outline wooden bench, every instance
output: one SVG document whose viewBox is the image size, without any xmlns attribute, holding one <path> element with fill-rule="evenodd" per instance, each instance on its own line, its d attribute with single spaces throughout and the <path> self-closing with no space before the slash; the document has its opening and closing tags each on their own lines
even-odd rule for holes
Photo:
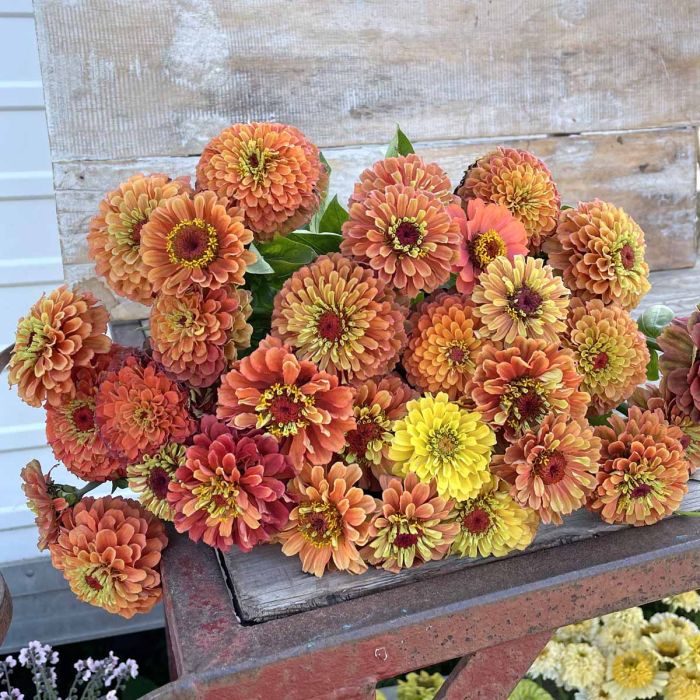
<svg viewBox="0 0 700 700">
<path fill-rule="evenodd" d="M 688 312 L 700 296 L 699 273 L 695 270 L 697 226 L 696 167 L 700 96 L 697 68 L 700 57 L 700 5 L 679 0 L 532 0 L 527 3 L 417 0 L 399 5 L 388 0 L 337 0 L 333 3 L 273 0 L 154 0 L 147 5 L 96 0 L 35 0 L 66 279 L 88 286 L 108 304 L 117 322 L 145 318 L 145 308 L 115 298 L 95 276 L 84 245 L 87 224 L 103 194 L 135 171 L 191 174 L 202 146 L 232 121 L 277 120 L 295 124 L 320 146 L 333 169 L 331 190 L 346 198 L 359 171 L 380 157 L 398 121 L 424 157 L 441 163 L 455 181 L 476 156 L 501 143 L 529 149 L 549 163 L 566 203 L 599 196 L 624 207 L 645 229 L 655 288 L 644 303 L 664 301 L 678 312 Z M 503 699 L 557 626 L 700 586 L 700 519 L 673 518 L 650 528 L 617 530 L 578 512 L 557 530 L 543 528 L 534 546 L 524 554 L 495 561 L 449 560 L 393 576 L 374 571 L 358 578 L 330 574 L 319 581 L 300 574 L 297 560 L 284 558 L 275 546 L 227 556 L 174 535 L 163 562 L 166 618 L 176 680 L 150 698 L 372 698 L 377 680 L 447 659 L 462 658 L 439 697 Z M 684 508 L 699 506 L 698 482 L 693 483 Z"/>
</svg>

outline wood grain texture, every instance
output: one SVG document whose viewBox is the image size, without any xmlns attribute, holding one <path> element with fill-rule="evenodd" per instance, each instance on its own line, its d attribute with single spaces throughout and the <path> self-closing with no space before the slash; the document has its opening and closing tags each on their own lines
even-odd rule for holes
<svg viewBox="0 0 700 700">
<path fill-rule="evenodd" d="M 146 14 L 141 3 L 104 0 L 34 0 L 53 160 L 198 154 L 209 136 L 234 121 L 275 120 L 295 124 L 322 146 L 381 142 L 398 121 L 416 140 L 561 133 L 687 124 L 700 122 L 700 85 L 696 75 L 700 44 L 700 3 L 675 0 L 532 0 L 516 2 L 509 0 L 414 0 L 398 10 L 393 0 L 338 0 L 333 3 L 278 0 L 151 0 Z"/>
<path fill-rule="evenodd" d="M 458 182 L 464 169 L 478 157 L 500 144 L 531 150 L 548 164 L 562 193 L 563 201 L 571 203 L 596 197 L 616 203 L 630 213 L 645 230 L 648 244 L 647 257 L 653 269 L 681 268 L 694 264 L 696 248 L 696 176 L 697 144 L 694 129 L 684 128 L 561 137 L 549 137 L 509 140 L 466 140 L 416 143 L 416 150 L 429 161 L 435 161 L 444 167 L 454 182 Z M 86 235 L 90 219 L 97 209 L 101 197 L 135 172 L 165 172 L 174 176 L 193 175 L 197 158 L 193 156 L 102 161 L 63 161 L 55 163 L 54 170 L 60 234 L 67 281 L 87 287 L 106 302 L 116 320 L 143 318 L 147 313 L 144 307 L 115 297 L 95 275 L 87 254 Z M 383 156 L 385 145 L 371 145 L 359 147 L 331 148 L 324 151 L 333 170 L 330 189 L 345 203 L 361 171 Z"/>
<path fill-rule="evenodd" d="M 301 572 L 298 557 L 285 557 L 278 546 L 260 546 L 247 554 L 236 551 L 221 555 L 222 562 L 229 574 L 239 612 L 244 622 L 261 622 L 278 617 L 355 598 L 366 594 L 447 573 L 475 568 L 489 563 L 492 559 L 449 558 L 395 574 L 371 568 L 366 574 L 355 576 L 339 572 L 328 573 L 319 579 Z M 603 547 L 605 535 L 625 527 L 606 525 L 595 515 L 585 510 L 580 510 L 565 518 L 563 526 L 542 525 L 534 542 L 525 552 L 512 554 L 507 556 L 526 556 L 530 552 L 600 536 Z M 682 504 L 682 510 L 700 510 L 700 481 L 690 480 L 688 493 Z"/>
</svg>

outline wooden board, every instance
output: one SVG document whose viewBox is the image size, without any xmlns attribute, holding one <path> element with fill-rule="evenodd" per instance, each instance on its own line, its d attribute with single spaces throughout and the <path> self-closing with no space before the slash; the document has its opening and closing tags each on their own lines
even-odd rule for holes
<svg viewBox="0 0 700 700">
<path fill-rule="evenodd" d="M 397 121 L 418 140 L 561 133 L 692 124 L 700 121 L 700 84 L 696 75 L 700 50 L 700 3 L 681 0 L 536 0 L 515 3 L 510 0 L 415 0 L 400 6 L 392 0 L 337 0 L 331 4 L 307 0 L 153 0 L 148 4 L 102 0 L 34 0 L 54 161 L 81 158 L 106 159 L 199 153 L 209 137 L 233 121 L 276 120 L 296 124 L 321 146 L 382 142 Z"/>
<path fill-rule="evenodd" d="M 597 197 L 619 204 L 634 217 L 646 232 L 648 244 L 647 256 L 652 268 L 661 269 L 686 267 L 694 264 L 696 248 L 696 177 L 697 141 L 694 129 L 684 128 L 561 137 L 547 137 L 510 140 L 469 140 L 416 143 L 416 150 L 427 159 L 441 164 L 456 184 L 463 170 L 479 156 L 501 143 L 531 150 L 548 164 L 560 188 L 564 201 L 575 204 L 580 200 Z M 112 160 L 59 162 L 55 164 L 56 196 L 66 278 L 89 288 L 108 304 L 115 320 L 142 318 L 148 314 L 144 307 L 115 297 L 95 275 L 94 268 L 87 255 L 86 234 L 90 220 L 103 194 L 135 172 L 166 172 L 175 176 L 193 174 L 197 156 Z M 332 148 L 323 150 L 332 168 L 331 189 L 344 203 L 361 171 L 383 156 L 385 144 L 358 147 Z"/>
<path fill-rule="evenodd" d="M 233 589 L 236 609 L 243 622 L 256 623 L 354 598 L 371 593 L 443 574 L 470 569 L 489 563 L 494 558 L 480 559 L 458 558 L 452 557 L 395 574 L 372 568 L 367 573 L 355 576 L 339 572 L 328 573 L 319 579 L 302 572 L 298 558 L 284 556 L 277 545 L 257 547 L 250 553 L 244 554 L 237 550 L 220 556 L 222 566 L 226 571 Z M 626 527 L 606 525 L 597 516 L 585 510 L 580 510 L 566 518 L 563 525 L 558 527 L 547 525 L 541 527 L 533 544 L 524 552 L 518 552 L 507 556 L 526 556 L 530 552 L 596 537 L 601 537 Z M 700 481 L 691 480 L 689 484 L 689 491 L 681 506 L 683 510 L 700 510 Z"/>
</svg>

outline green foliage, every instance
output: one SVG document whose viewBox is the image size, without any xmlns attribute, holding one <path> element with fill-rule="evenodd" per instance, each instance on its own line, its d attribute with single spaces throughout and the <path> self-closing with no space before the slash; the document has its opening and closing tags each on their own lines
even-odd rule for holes
<svg viewBox="0 0 700 700">
<path fill-rule="evenodd" d="M 411 142 L 397 124 L 396 131 L 390 143 L 386 153 L 386 158 L 401 156 L 405 156 L 415 152 Z"/>
<path fill-rule="evenodd" d="M 640 331 L 645 334 L 648 338 L 657 338 L 674 317 L 674 312 L 669 307 L 662 304 L 658 304 L 647 308 L 639 319 L 638 324 Z"/>
<path fill-rule="evenodd" d="M 289 234 L 288 238 L 294 241 L 301 243 L 310 247 L 319 255 L 326 254 L 338 251 L 343 237 L 337 233 L 326 232 L 320 233 L 299 230 Z"/>
<path fill-rule="evenodd" d="M 271 241 L 258 243 L 257 248 L 259 254 L 264 261 L 272 270 L 275 277 L 287 278 L 297 270 L 313 261 L 317 255 L 315 250 L 306 244 L 293 240 L 289 237 L 277 236 Z"/>
<path fill-rule="evenodd" d="M 595 426 L 609 426 L 608 420 L 611 416 L 611 412 L 607 412 L 607 413 L 600 415 L 590 417 L 589 420 L 590 425 Z"/>
<path fill-rule="evenodd" d="M 270 274 L 274 272 L 273 268 L 263 259 L 254 243 L 251 243 L 249 247 L 250 251 L 254 253 L 257 257 L 255 262 L 247 267 L 247 273 L 255 275 Z"/>
<path fill-rule="evenodd" d="M 654 348 L 649 348 L 650 359 L 647 365 L 647 379 L 650 381 L 657 381 L 660 375 L 659 372 L 659 355 L 658 351 Z"/>
<path fill-rule="evenodd" d="M 336 194 L 323 209 L 317 224 L 318 227 L 316 231 L 320 233 L 331 233 L 340 234 L 342 230 L 342 225 L 348 218 L 348 213 L 338 201 Z"/>
</svg>

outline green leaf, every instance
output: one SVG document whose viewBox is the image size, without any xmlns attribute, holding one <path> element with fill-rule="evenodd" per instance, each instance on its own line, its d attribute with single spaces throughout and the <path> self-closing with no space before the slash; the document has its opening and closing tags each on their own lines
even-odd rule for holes
<svg viewBox="0 0 700 700">
<path fill-rule="evenodd" d="M 646 309 L 640 318 L 638 324 L 640 331 L 650 338 L 657 338 L 665 327 L 671 322 L 674 317 L 674 313 L 672 309 L 662 304 L 656 304 Z"/>
<path fill-rule="evenodd" d="M 315 250 L 307 245 L 291 239 L 287 237 L 277 236 L 271 241 L 258 244 L 259 253 L 273 270 L 274 275 L 285 279 L 298 269 L 314 260 L 317 255 Z"/>
<path fill-rule="evenodd" d="M 415 152 L 413 146 L 407 136 L 402 131 L 398 125 L 397 126 L 395 134 L 390 143 L 386 153 L 386 158 L 401 156 L 405 156 Z"/>
<path fill-rule="evenodd" d="M 246 272 L 252 274 L 257 275 L 270 274 L 275 273 L 273 269 L 263 258 L 254 243 L 251 243 L 249 248 L 257 257 L 255 262 L 247 267 Z"/>
<path fill-rule="evenodd" d="M 570 210 L 574 208 L 574 207 L 564 204 L 565 205 L 561 205 L 560 209 L 563 211 L 566 210 Z"/>
<path fill-rule="evenodd" d="M 348 220 L 348 213 L 338 201 L 337 195 L 335 195 L 326 206 L 318 221 L 318 232 L 323 233 L 332 233 L 341 234 L 343 223 Z"/>
<path fill-rule="evenodd" d="M 343 237 L 336 233 L 316 233 L 299 230 L 293 232 L 286 237 L 299 242 L 312 248 L 320 255 L 339 251 L 338 250 Z"/>
<path fill-rule="evenodd" d="M 324 152 L 319 152 L 319 158 L 323 165 L 325 166 L 328 177 L 330 178 L 331 172 L 332 174 L 332 169 L 330 165 L 326 159 L 323 153 Z"/>
<path fill-rule="evenodd" d="M 112 495 L 117 489 L 124 489 L 128 487 L 128 481 L 125 477 L 112 481 L 111 491 Z"/>
<path fill-rule="evenodd" d="M 609 425 L 608 420 L 611 416 L 611 412 L 607 412 L 607 413 L 600 415 L 595 416 L 591 416 L 587 421 L 593 426 L 605 426 Z"/>
<path fill-rule="evenodd" d="M 650 360 L 647 366 L 647 379 L 650 381 L 655 381 L 659 379 L 659 357 L 658 352 L 654 349 L 650 349 Z"/>
</svg>

